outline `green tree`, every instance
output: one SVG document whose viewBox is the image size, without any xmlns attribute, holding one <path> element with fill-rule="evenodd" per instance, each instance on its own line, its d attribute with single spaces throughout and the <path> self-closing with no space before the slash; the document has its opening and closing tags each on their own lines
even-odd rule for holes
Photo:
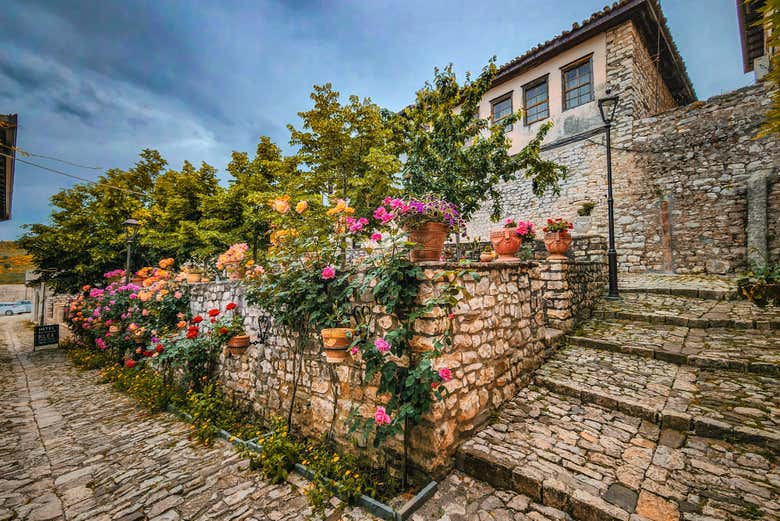
<svg viewBox="0 0 780 521">
<path fill-rule="evenodd" d="M 536 136 L 518 153 L 511 157 L 509 150 L 511 143 L 504 130 L 505 126 L 520 121 L 520 111 L 504 118 L 498 126 L 488 118 L 480 118 L 479 103 L 492 85 L 496 70 L 494 57 L 475 80 L 468 73 L 462 85 L 458 81 L 450 63 L 444 70 L 435 69 L 433 81 L 427 83 L 417 92 L 415 104 L 405 109 L 399 116 L 404 133 L 407 157 L 402 169 L 406 191 L 416 195 L 434 194 L 457 205 L 466 221 L 489 198 L 493 206 L 491 215 L 494 220 L 500 218 L 502 209 L 499 182 L 513 181 L 521 171 L 523 176 L 534 180 L 534 194 L 540 195 L 548 190 L 559 193 L 559 182 L 566 174 L 565 168 L 540 157 L 541 142 L 550 128 L 549 124 L 542 126 Z"/>
<path fill-rule="evenodd" d="M 68 292 L 99 279 L 105 271 L 124 265 L 126 240 L 122 224 L 129 217 L 144 219 L 150 199 L 149 195 L 159 174 L 167 164 L 157 151 L 146 149 L 141 152 L 139 161 L 130 170 L 110 169 L 93 184 L 79 184 L 55 194 L 51 199 L 53 210 L 50 224 L 35 224 L 28 227 L 28 231 L 17 242 L 32 255 L 35 264 L 41 272 L 43 281 L 50 282 L 57 291 Z M 135 259 L 146 257 L 143 250 L 139 247 Z"/>
<path fill-rule="evenodd" d="M 315 106 L 310 110 L 297 113 L 303 121 L 302 129 L 298 130 L 292 125 L 287 125 L 291 133 L 290 145 L 297 147 L 296 160 L 302 167 L 298 175 L 298 191 L 307 194 L 325 193 L 330 198 L 348 198 L 351 206 L 355 208 L 358 215 L 365 215 L 376 207 L 380 202 L 396 185 L 396 176 L 400 167 L 399 154 L 402 148 L 398 133 L 394 131 L 395 115 L 371 102 L 369 98 L 361 99 L 354 95 L 349 97 L 346 104 L 341 104 L 339 92 L 333 90 L 330 83 L 320 86 L 316 85 L 310 96 Z"/>
<path fill-rule="evenodd" d="M 173 257 L 180 262 L 205 253 L 198 230 L 199 223 L 203 215 L 203 200 L 214 195 L 220 190 L 218 185 L 215 168 L 205 163 L 197 170 L 186 160 L 181 171 L 170 170 L 158 176 L 151 191 L 151 203 L 144 215 L 140 232 L 140 243 L 145 254 L 147 264 L 162 258 Z"/>
</svg>

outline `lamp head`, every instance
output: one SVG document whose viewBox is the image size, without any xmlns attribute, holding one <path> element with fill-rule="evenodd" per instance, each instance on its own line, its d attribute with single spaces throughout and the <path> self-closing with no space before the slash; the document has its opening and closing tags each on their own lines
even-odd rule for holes
<svg viewBox="0 0 780 521">
<path fill-rule="evenodd" d="M 601 116 L 605 124 L 611 124 L 614 118 L 616 108 L 619 101 L 619 95 L 610 95 L 610 91 L 606 90 L 606 96 L 598 99 L 598 105 Z"/>
</svg>

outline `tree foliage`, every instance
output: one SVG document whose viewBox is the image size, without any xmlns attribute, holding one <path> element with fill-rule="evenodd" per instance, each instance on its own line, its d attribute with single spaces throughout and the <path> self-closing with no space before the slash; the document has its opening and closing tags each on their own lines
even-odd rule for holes
<svg viewBox="0 0 780 521">
<path fill-rule="evenodd" d="M 525 177 L 534 180 L 534 193 L 539 196 L 548 190 L 558 193 L 560 181 L 566 174 L 564 167 L 540 158 L 541 142 L 550 128 L 549 124 L 541 126 L 536 136 L 516 155 L 509 155 L 511 142 L 505 132 L 505 127 L 520 120 L 520 112 L 509 115 L 498 124 L 493 124 L 489 114 L 480 118 L 479 105 L 495 78 L 496 68 L 493 57 L 475 80 L 468 73 L 463 84 L 459 84 L 451 64 L 442 70 L 435 69 L 433 79 L 417 92 L 416 103 L 406 109 L 401 115 L 407 158 L 403 166 L 404 183 L 408 191 L 418 195 L 430 193 L 456 204 L 467 221 L 488 198 L 492 206 L 491 217 L 497 221 L 501 213 L 500 183 L 514 180 L 520 171 Z"/>
<path fill-rule="evenodd" d="M 767 116 L 767 120 L 762 129 L 761 135 L 780 134 L 780 53 L 776 53 L 771 56 L 770 71 L 767 76 L 766 79 L 774 84 L 775 90 L 772 96 L 772 105 Z M 764 26 L 764 30 L 768 35 L 767 48 L 780 48 L 780 0 L 767 0 L 761 11 L 763 18 L 761 22 Z"/>
</svg>

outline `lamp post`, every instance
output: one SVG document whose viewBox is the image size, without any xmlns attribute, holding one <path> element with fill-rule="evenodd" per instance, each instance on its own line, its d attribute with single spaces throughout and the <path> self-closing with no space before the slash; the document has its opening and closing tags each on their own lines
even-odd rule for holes
<svg viewBox="0 0 780 521">
<path fill-rule="evenodd" d="M 131 256 L 131 248 L 137 236 L 140 225 L 135 219 L 130 218 L 123 222 L 123 226 L 125 230 L 127 247 L 126 254 L 125 283 L 125 285 L 129 284 L 129 280 Z"/>
<path fill-rule="evenodd" d="M 617 256 L 615 246 L 614 215 L 613 208 L 612 173 L 611 156 L 611 126 L 619 99 L 618 95 L 610 95 L 607 89 L 606 96 L 598 100 L 598 105 L 601 116 L 605 124 L 606 142 L 607 182 L 608 191 L 607 195 L 608 211 L 608 254 L 609 284 L 608 299 L 619 299 L 617 275 Z"/>
</svg>

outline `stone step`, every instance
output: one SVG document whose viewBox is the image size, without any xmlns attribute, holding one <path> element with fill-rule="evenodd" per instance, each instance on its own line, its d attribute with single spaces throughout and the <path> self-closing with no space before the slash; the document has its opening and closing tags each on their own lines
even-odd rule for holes
<svg viewBox="0 0 780 521">
<path fill-rule="evenodd" d="M 570 346 L 556 353 L 535 374 L 536 383 L 553 391 L 647 420 L 663 426 L 685 431 L 694 431 L 697 435 L 756 443 L 780 455 L 780 382 L 775 378 L 755 374 L 684 366 L 634 355 L 577 346 Z"/>
<path fill-rule="evenodd" d="M 655 519 L 780 519 L 780 469 L 764 448 L 748 444 L 738 444 L 665 430 L 646 420 L 542 388 L 530 387 L 520 391 L 516 397 L 502 408 L 497 421 L 478 433 L 459 448 L 456 459 L 458 469 L 497 488 L 508 489 L 527 496 L 536 503 L 567 512 L 575 519 L 606 520 Z"/>
<path fill-rule="evenodd" d="M 773 307 L 761 308 L 745 300 L 718 300 L 663 294 L 636 292 L 638 293 L 623 293 L 621 300 L 616 301 L 604 300 L 598 303 L 593 313 L 593 317 L 605 319 L 616 319 L 701 328 L 720 327 L 746 329 L 780 329 L 780 308 Z"/>
<path fill-rule="evenodd" d="M 638 355 L 674 363 L 703 367 L 725 369 L 776 376 L 780 375 L 780 330 L 735 329 L 729 328 L 698 328 L 665 324 L 636 323 L 632 321 L 616 319 L 589 320 L 581 326 L 567 339 L 570 344 Z"/>
<path fill-rule="evenodd" d="M 618 280 L 620 293 L 645 293 L 691 297 L 714 300 L 732 300 L 737 298 L 738 294 L 735 279 L 716 275 L 644 273 L 642 274 L 619 274 Z"/>
</svg>

